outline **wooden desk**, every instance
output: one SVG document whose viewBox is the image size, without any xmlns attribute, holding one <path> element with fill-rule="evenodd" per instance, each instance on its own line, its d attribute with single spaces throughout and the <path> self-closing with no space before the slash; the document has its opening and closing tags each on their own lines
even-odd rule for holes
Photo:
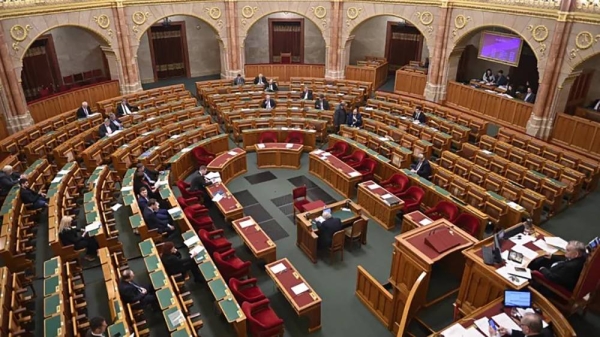
<svg viewBox="0 0 600 337">
<path fill-rule="evenodd" d="M 469 315 L 478 308 L 502 296 L 505 289 L 511 289 L 520 290 L 526 288 L 530 282 L 520 282 L 516 284 L 512 281 L 505 278 L 495 271 L 504 265 L 486 265 L 483 261 L 481 249 L 485 246 L 489 246 L 493 244 L 493 236 L 481 241 L 463 252 L 466 261 L 460 289 L 455 305 L 456 310 L 455 315 L 455 319 L 459 315 Z M 537 238 L 552 237 L 553 235 L 537 226 L 535 230 Z M 509 250 L 515 245 L 511 240 L 505 240 L 501 243 L 502 251 Z M 536 246 L 531 242 L 524 245 L 526 247 L 534 251 L 538 252 L 538 256 L 545 254 Z M 485 292 L 480 290 L 485 288 Z"/>
<path fill-rule="evenodd" d="M 404 69 L 404 67 L 397 70 L 395 74 L 395 80 L 394 91 L 397 92 L 418 98 L 424 98 L 424 94 L 427 81 L 427 68 L 420 68 L 419 71 Z"/>
<path fill-rule="evenodd" d="M 300 162 L 301 157 L 304 146 L 299 144 L 273 143 L 268 143 L 264 144 L 255 144 L 255 150 L 257 154 L 257 168 L 282 168 L 299 169 L 301 165 Z"/>
<path fill-rule="evenodd" d="M 387 230 L 395 228 L 397 213 L 403 209 L 404 203 L 401 199 L 398 204 L 392 205 L 389 204 L 382 199 L 382 196 L 390 193 L 379 185 L 373 181 L 366 181 L 358 185 L 357 196 L 357 203 L 361 205 L 366 212 L 379 224 Z"/>
<path fill-rule="evenodd" d="M 308 333 L 315 332 L 321 328 L 321 299 L 286 257 L 268 264 L 264 267 L 267 273 L 298 315 L 307 317 L 309 322 Z M 303 283 L 308 287 L 308 290 L 297 295 L 293 290 L 294 287 Z M 283 264 L 286 269 L 276 274 L 272 272 L 271 268 L 280 264 Z"/>
<path fill-rule="evenodd" d="M 293 77 L 301 76 L 306 77 L 319 77 L 321 78 L 325 76 L 325 65 L 319 64 L 245 64 L 244 67 L 245 74 L 248 76 L 255 76 L 261 73 L 270 75 L 270 77 L 274 76 L 278 77 L 282 81 L 288 81 Z"/>
<path fill-rule="evenodd" d="M 403 215 L 403 217 L 401 229 L 401 233 L 405 233 L 411 230 L 425 226 L 430 225 L 433 221 L 420 211 L 414 211 Z"/>
<path fill-rule="evenodd" d="M 334 189 L 347 198 L 351 198 L 354 196 L 357 183 L 362 180 L 362 174 L 351 167 L 341 160 L 321 150 L 315 150 L 309 154 L 309 172 L 321 179 Z"/>
<path fill-rule="evenodd" d="M 303 151 L 311 151 L 316 148 L 316 130 L 293 129 L 285 127 L 279 127 L 277 128 L 270 128 L 250 129 L 242 130 L 243 148 L 247 151 L 254 151 L 255 147 L 254 145 L 259 143 L 260 134 L 264 132 L 275 132 L 277 135 L 277 142 L 284 143 L 287 138 L 289 133 L 294 132 L 299 132 L 303 133 L 304 137 L 303 142 Z"/>
<path fill-rule="evenodd" d="M 238 234 L 246 245 L 257 259 L 263 259 L 266 263 L 270 263 L 276 260 L 276 245 L 255 221 L 250 215 L 242 218 L 232 221 L 232 225 L 234 229 Z"/>
<path fill-rule="evenodd" d="M 209 171 L 220 173 L 221 177 L 222 183 L 226 184 L 234 178 L 247 172 L 246 151 L 238 148 L 233 149 L 219 155 L 206 166 Z"/>
<path fill-rule="evenodd" d="M 216 204 L 220 211 L 223 215 L 226 221 L 231 221 L 243 217 L 243 207 L 232 194 L 223 183 L 218 183 L 205 187 L 211 199 L 218 193 L 221 193 L 224 197 L 216 203 Z"/>
<path fill-rule="evenodd" d="M 166 162 L 171 165 L 170 181 L 173 185 L 176 181 L 185 179 L 189 174 L 196 170 L 197 165 L 192 153 L 191 152 L 195 147 L 200 146 L 204 147 L 208 151 L 212 153 L 219 154 L 225 151 L 228 151 L 229 145 L 229 138 L 227 134 L 221 134 L 214 136 L 193 144 L 181 150 Z"/>
<path fill-rule="evenodd" d="M 317 250 L 318 232 L 313 230 L 312 221 L 320 216 L 323 209 L 331 209 L 332 213 L 332 217 L 340 218 L 344 227 L 349 227 L 357 220 L 362 217 L 363 219 L 367 220 L 362 214 L 363 210 L 361 206 L 349 200 L 346 200 L 327 205 L 321 208 L 317 208 L 307 212 L 296 214 L 297 239 L 296 244 L 307 256 L 313 263 L 317 263 Z M 367 230 L 367 226 L 365 226 L 361 241 L 366 245 Z M 349 211 L 341 209 L 348 207 Z"/>
</svg>

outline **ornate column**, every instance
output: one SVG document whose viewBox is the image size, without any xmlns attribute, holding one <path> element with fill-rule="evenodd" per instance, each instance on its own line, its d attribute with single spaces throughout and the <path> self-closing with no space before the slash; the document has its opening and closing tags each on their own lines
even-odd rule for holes
<svg viewBox="0 0 600 337">
<path fill-rule="evenodd" d="M 117 21 L 116 28 L 122 67 L 124 77 L 121 83 L 121 90 L 123 94 L 136 92 L 142 90 L 141 83 L 139 77 L 139 71 L 137 61 L 137 56 L 132 55 L 130 40 L 131 36 L 129 26 L 127 23 L 129 18 L 126 16 L 122 0 L 116 0 L 116 7 L 113 11 L 115 17 Z"/>
<path fill-rule="evenodd" d="M 24 129 L 34 124 L 34 122 L 28 110 L 25 97 L 22 89 L 20 73 L 17 75 L 16 70 L 9 53 L 7 41 L 4 37 L 4 31 L 0 25 L 0 79 L 4 85 L 0 90 L 2 93 L 2 106 L 4 111 L 7 131 L 11 134 Z M 27 29 L 20 26 L 17 26 L 21 29 L 11 30 L 11 37 L 17 41 L 24 41 L 27 37 Z"/>
<path fill-rule="evenodd" d="M 441 6 L 438 12 L 439 14 L 437 19 L 435 20 L 437 24 L 437 29 L 434 49 L 429 61 L 428 80 L 425 89 L 424 95 L 427 100 L 437 102 L 444 100 L 446 95 L 447 76 L 445 75 L 443 70 L 446 69 L 446 61 L 448 58 L 445 53 L 449 28 L 451 11 L 448 7 L 448 0 L 442 0 Z"/>
<path fill-rule="evenodd" d="M 226 68 L 221 73 L 227 78 L 233 79 L 239 74 L 245 75 L 244 72 L 244 58 L 243 41 L 239 41 L 240 37 L 238 33 L 238 18 L 237 1 L 230 0 L 225 3 L 227 38 L 229 41 L 229 53 L 224 43 L 222 52 L 226 52 L 225 64 L 222 64 L 222 68 Z M 242 9 L 242 14 L 245 18 L 248 16 L 253 16 L 255 9 L 249 6 L 247 6 Z"/>
<path fill-rule="evenodd" d="M 326 64 L 325 77 L 329 79 L 339 79 L 344 78 L 344 70 L 345 64 L 343 63 L 341 55 L 344 55 L 344 47 L 341 40 L 342 35 L 343 15 L 343 2 L 340 0 L 331 0 L 331 12 L 329 24 L 330 26 L 330 32 L 329 41 L 326 41 L 327 45 L 326 56 Z"/>
</svg>

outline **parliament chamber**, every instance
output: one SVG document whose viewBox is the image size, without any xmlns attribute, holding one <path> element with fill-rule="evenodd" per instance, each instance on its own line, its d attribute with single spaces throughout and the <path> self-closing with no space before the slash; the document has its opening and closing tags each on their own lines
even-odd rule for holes
<svg viewBox="0 0 600 337">
<path fill-rule="evenodd" d="M 9 0 L 0 2 L 0 336 L 72 337 L 379 336 L 445 337 L 522 336 L 591 337 L 600 334 L 600 235 L 594 224 L 598 216 L 600 161 L 600 4 L 597 0 L 305 1 Z"/>
</svg>

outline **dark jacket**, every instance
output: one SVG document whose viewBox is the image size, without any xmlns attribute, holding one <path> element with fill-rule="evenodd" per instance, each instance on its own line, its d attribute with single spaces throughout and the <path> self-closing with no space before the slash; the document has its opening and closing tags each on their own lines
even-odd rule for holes
<svg viewBox="0 0 600 337">
<path fill-rule="evenodd" d="M 504 86 L 508 84 L 508 80 L 506 76 L 502 75 L 498 77 L 497 77 L 496 81 L 496 85 L 499 86 Z"/>
<path fill-rule="evenodd" d="M 136 302 L 140 300 L 145 296 L 137 287 L 130 283 L 123 280 L 121 280 L 118 287 L 121 298 L 125 303 L 132 303 Z"/>
<path fill-rule="evenodd" d="M 333 122 L 336 127 L 345 123 L 347 119 L 346 115 L 346 111 L 343 108 L 339 107 L 334 111 L 334 117 Z"/>
<path fill-rule="evenodd" d="M 531 93 L 528 98 L 526 93 L 524 99 L 524 101 L 530 103 L 535 103 L 536 95 L 537 94 Z"/>
<path fill-rule="evenodd" d="M 245 84 L 245 80 L 244 78 L 240 76 L 241 77 L 237 77 L 233 80 L 233 84 L 236 85 L 243 85 Z"/>
<path fill-rule="evenodd" d="M 108 135 L 108 130 L 105 124 L 101 124 L 99 128 L 99 136 L 102 138 Z M 118 129 L 114 127 L 115 126 L 111 124 L 110 126 L 111 130 L 111 133 L 113 133 Z"/>
<path fill-rule="evenodd" d="M 160 234 L 161 232 L 161 234 L 170 230 L 168 227 L 169 224 L 167 220 L 162 220 L 157 217 L 156 213 L 149 208 L 148 207 L 143 210 L 143 217 L 146 224 L 149 229 L 157 229 Z"/>
<path fill-rule="evenodd" d="M 422 110 L 417 118 L 417 112 L 415 111 L 412 116 L 413 120 L 417 120 L 421 123 L 426 123 L 427 119 L 427 117 L 423 111 Z"/>
<path fill-rule="evenodd" d="M 301 95 L 301 99 L 313 100 L 313 91 L 311 90 L 306 91 L 308 92 L 302 91 Z"/>
<path fill-rule="evenodd" d="M 338 231 L 343 229 L 342 221 L 338 218 L 333 217 L 328 219 L 327 219 L 321 223 L 318 223 L 317 226 L 319 231 L 318 236 L 318 244 L 319 248 L 327 248 L 331 247 L 333 235 Z"/>
<path fill-rule="evenodd" d="M 600 100 L 600 99 L 597 99 L 595 100 L 586 108 L 594 110 L 595 106 L 597 105 Z M 600 107 L 599 108 L 600 110 Z"/>
<path fill-rule="evenodd" d="M 18 183 L 20 175 L 20 174 L 14 172 L 10 175 L 8 175 L 0 170 L 0 196 L 6 196 L 12 188 L 14 186 Z"/>
<path fill-rule="evenodd" d="M 568 289 L 573 291 L 577 283 L 586 260 L 586 256 L 582 256 L 574 259 L 568 260 L 563 256 L 553 256 L 549 259 L 551 264 L 558 262 L 557 264 L 549 268 L 541 268 L 540 271 L 547 279 Z"/>
<path fill-rule="evenodd" d="M 117 118 L 118 119 L 113 120 L 110 122 L 112 130 L 115 131 L 123 128 L 123 125 L 121 121 Z"/>
<path fill-rule="evenodd" d="M 125 112 L 123 108 L 122 103 L 119 103 L 117 107 L 117 116 L 120 117 L 125 115 Z M 131 105 L 127 103 L 126 105 L 130 112 L 138 111 L 138 107 L 134 106 L 131 106 Z"/>
<path fill-rule="evenodd" d="M 267 84 L 268 83 L 267 78 L 263 76 L 262 79 L 263 84 Z M 254 84 L 258 84 L 259 82 L 259 78 L 257 75 L 254 80 Z"/>
<path fill-rule="evenodd" d="M 348 126 L 355 127 L 361 127 L 363 122 L 362 117 L 362 116 L 359 111 L 356 116 L 356 123 L 354 120 L 353 114 L 351 113 L 348 114 L 346 123 Z"/>
<path fill-rule="evenodd" d="M 148 198 L 140 197 L 139 197 L 137 201 L 138 201 L 138 208 L 141 210 L 143 210 L 147 208 L 148 207 L 148 203 L 149 199 Z"/>
<path fill-rule="evenodd" d="M 192 191 L 196 191 L 201 190 L 199 191 L 204 191 L 206 190 L 206 186 L 213 184 L 209 181 L 207 181 L 206 177 L 198 172 L 197 172 L 192 179 L 190 184 L 191 186 L 190 190 Z"/>
<path fill-rule="evenodd" d="M 84 107 L 80 107 L 77 111 L 77 117 L 80 118 L 87 118 L 88 116 L 93 114 L 93 113 L 88 105 L 87 111 L 87 115 L 83 108 Z"/>
<path fill-rule="evenodd" d="M 325 99 L 322 100 L 323 104 L 323 110 L 328 110 L 330 109 L 329 102 Z M 319 99 L 318 98 L 315 102 L 315 109 L 321 109 L 321 100 Z"/>
<path fill-rule="evenodd" d="M 265 90 L 267 91 L 271 91 L 273 92 L 278 91 L 278 87 L 276 83 L 274 82 L 273 81 L 272 85 L 268 84 L 268 82 L 265 86 Z"/>
<path fill-rule="evenodd" d="M 40 194 L 34 191 L 30 188 L 25 188 L 21 187 L 20 192 L 20 197 L 22 202 L 26 204 L 31 204 L 36 202 L 41 196 Z"/>
<path fill-rule="evenodd" d="M 428 180 L 432 173 L 431 167 L 429 161 L 425 158 L 423 162 L 419 167 L 419 163 L 413 164 L 413 169 L 416 169 L 418 166 L 418 170 L 416 172 L 418 175 Z"/>
<path fill-rule="evenodd" d="M 76 250 L 81 248 L 81 230 L 74 228 L 70 228 L 72 229 L 65 230 L 59 233 L 59 237 L 63 246 L 65 246 L 74 245 Z"/>
<path fill-rule="evenodd" d="M 554 335 L 550 329 L 546 328 L 544 329 L 542 329 L 541 333 L 537 335 L 528 335 L 530 336 L 549 337 L 553 337 Z M 512 330 L 510 336 L 511 337 L 525 337 L 524 333 L 521 331 L 516 330 Z"/>
<path fill-rule="evenodd" d="M 276 107 L 276 103 L 274 99 L 271 98 L 269 101 L 270 101 L 270 106 L 271 108 L 275 108 Z M 261 105 L 262 108 L 267 108 L 267 100 L 265 99 Z"/>
<path fill-rule="evenodd" d="M 145 167 L 144 174 L 148 176 L 152 181 L 156 182 L 159 176 L 159 172 L 154 170 L 148 169 L 150 168 Z"/>
<path fill-rule="evenodd" d="M 167 273 L 170 276 L 178 274 L 183 274 L 188 270 L 188 266 L 191 262 L 191 258 L 182 258 L 179 252 L 176 254 L 170 254 L 166 256 L 162 256 L 161 259 Z"/>
</svg>

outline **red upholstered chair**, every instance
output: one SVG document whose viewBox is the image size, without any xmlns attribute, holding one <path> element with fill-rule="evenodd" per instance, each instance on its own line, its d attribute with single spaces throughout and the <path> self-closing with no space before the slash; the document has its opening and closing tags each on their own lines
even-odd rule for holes
<svg viewBox="0 0 600 337">
<path fill-rule="evenodd" d="M 267 131 L 260 134 L 258 143 L 276 143 L 278 142 L 277 138 L 277 134 L 275 132 Z"/>
<path fill-rule="evenodd" d="M 183 210 L 190 208 L 194 210 L 203 210 L 207 208 L 205 206 L 200 204 L 199 200 L 195 197 L 189 198 L 185 198 L 181 196 L 176 199 Z"/>
<path fill-rule="evenodd" d="M 303 144 L 304 142 L 304 135 L 302 132 L 296 131 L 293 131 L 289 132 L 287 137 L 285 141 L 285 143 Z"/>
<path fill-rule="evenodd" d="M 440 201 L 432 208 L 423 213 L 433 220 L 437 220 L 442 218 L 446 219 L 451 222 L 454 222 L 459 213 L 459 209 L 454 203 L 447 201 Z"/>
<path fill-rule="evenodd" d="M 397 195 L 397 197 L 404 201 L 404 206 L 403 213 L 409 213 L 418 210 L 425 193 L 420 187 L 416 186 L 411 186 L 404 192 Z"/>
<path fill-rule="evenodd" d="M 573 291 L 571 291 L 562 286 L 555 283 L 545 278 L 541 272 L 537 271 L 532 271 L 533 280 L 553 292 L 556 296 L 549 299 L 556 307 L 560 309 L 565 316 L 569 316 L 576 312 L 585 311 L 590 299 L 594 299 L 598 295 L 596 291 L 600 283 L 600 249 L 596 248 L 588 257 L 583 268 L 578 281 Z"/>
<path fill-rule="evenodd" d="M 201 146 L 196 146 L 192 151 L 192 153 L 197 162 L 199 166 L 202 165 L 207 165 L 216 157 L 215 154 L 209 152 Z"/>
<path fill-rule="evenodd" d="M 213 255 L 213 258 L 219 271 L 224 277 L 227 282 L 232 278 L 241 278 L 245 277 L 249 275 L 251 262 L 242 260 L 235 255 L 235 251 L 232 249 L 221 253 L 216 251 Z"/>
<path fill-rule="evenodd" d="M 231 278 L 229 281 L 229 286 L 232 293 L 238 302 L 242 304 L 246 302 L 254 303 L 266 298 L 262 291 L 257 285 L 257 278 L 252 278 L 245 280 L 239 280 L 235 278 Z"/>
<path fill-rule="evenodd" d="M 348 144 L 342 141 L 338 141 L 331 147 L 326 149 L 325 151 L 331 153 L 331 155 L 336 156 L 334 157 L 340 158 L 346 155 L 347 151 L 348 153 L 349 146 Z"/>
<path fill-rule="evenodd" d="M 377 162 L 372 159 L 368 158 L 366 158 L 362 160 L 362 162 L 354 169 L 356 170 L 362 174 L 362 181 L 364 181 L 373 180 L 374 172 L 375 169 L 377 165 Z"/>
<path fill-rule="evenodd" d="M 182 180 L 178 180 L 176 184 L 180 191 L 182 195 L 185 199 L 195 198 L 200 199 L 204 198 L 204 192 L 199 190 L 197 191 L 191 191 L 189 190 L 191 186 L 190 184 Z"/>
<path fill-rule="evenodd" d="M 269 300 L 266 298 L 255 303 L 245 302 L 242 305 L 242 309 L 247 318 L 249 325 L 248 327 L 250 332 L 253 337 L 265 337 L 284 336 L 284 331 L 283 320 L 279 318 L 269 305 Z"/>
<path fill-rule="evenodd" d="M 307 193 L 307 189 L 306 186 L 302 186 L 294 189 L 292 190 L 293 200 L 294 216 L 296 211 L 301 212 L 303 211 L 303 206 L 308 203 L 310 202 L 306 197 Z"/>
<path fill-rule="evenodd" d="M 214 225 L 212 219 L 208 214 L 208 209 L 202 209 L 202 210 L 190 208 L 184 209 L 184 213 L 186 217 L 196 231 L 203 229 L 210 231 L 214 230 Z"/>
<path fill-rule="evenodd" d="M 409 184 L 409 180 L 407 176 L 397 173 L 388 179 L 381 182 L 380 185 L 384 188 L 390 193 L 395 195 L 404 192 L 408 188 Z"/>
<path fill-rule="evenodd" d="M 456 226 L 468 233 L 475 238 L 480 239 L 480 224 L 478 218 L 470 214 L 466 213 L 461 213 L 453 222 Z"/>
<path fill-rule="evenodd" d="M 221 229 L 210 231 L 203 229 L 199 229 L 198 234 L 200 239 L 211 256 L 215 252 L 224 252 L 232 248 L 231 247 L 232 243 L 227 240 L 223 235 L 223 230 Z"/>
<path fill-rule="evenodd" d="M 360 165 L 360 164 L 365 157 L 366 157 L 366 153 L 364 151 L 360 150 L 355 150 L 351 155 L 340 158 L 350 166 L 354 168 L 355 168 Z"/>
</svg>

